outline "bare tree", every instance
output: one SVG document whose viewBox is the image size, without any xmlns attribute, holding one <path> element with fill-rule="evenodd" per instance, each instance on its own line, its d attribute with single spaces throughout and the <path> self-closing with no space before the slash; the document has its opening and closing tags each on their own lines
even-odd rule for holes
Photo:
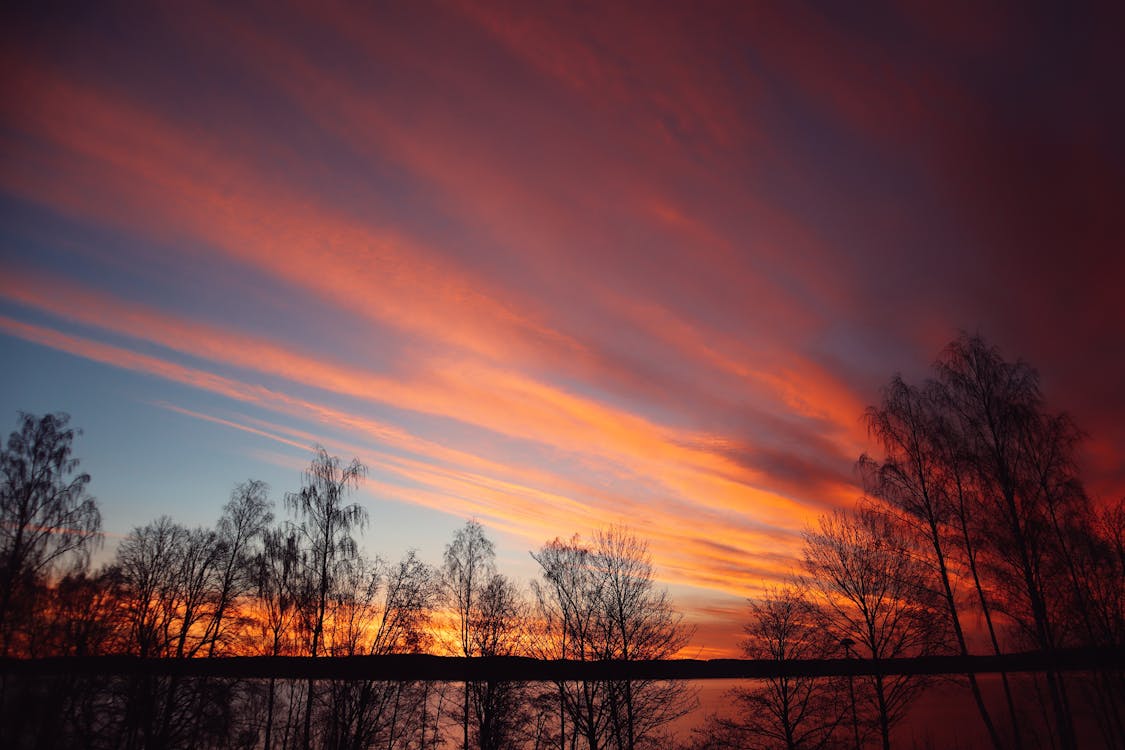
<svg viewBox="0 0 1125 750">
<path fill-rule="evenodd" d="M 84 572 L 70 573 L 62 577 L 46 592 L 47 600 L 37 624 L 37 638 L 31 641 L 30 655 L 34 657 L 102 655 L 113 652 L 118 636 L 118 606 L 121 600 L 116 581 L 116 571 L 110 567 L 94 575 Z"/>
<path fill-rule="evenodd" d="M 940 456 L 951 530 L 964 572 L 971 581 L 977 607 L 984 621 L 993 653 L 998 655 L 1003 653 L 998 627 L 994 617 L 995 603 L 990 600 L 991 594 L 986 584 L 989 512 L 974 466 L 976 462 L 967 446 L 959 435 L 959 427 L 943 407 L 941 418 L 933 426 L 937 432 L 933 437 L 933 444 Z M 1018 750 L 1023 747 L 1023 734 L 1009 675 L 1001 671 L 1000 677 L 1009 719 L 1012 745 Z M 945 404 L 948 398 L 940 382 L 930 381 L 927 385 L 927 396 L 941 404 Z"/>
<path fill-rule="evenodd" d="M 16 681 L 3 701 L 4 714 L 0 719 L 0 745 L 7 747 L 80 747 L 91 743 L 83 738 L 113 736 L 113 726 L 120 715 L 113 688 L 121 680 L 100 675 L 62 674 L 45 679 Z M 69 573 L 43 590 L 38 615 L 28 636 L 28 653 L 32 658 L 60 656 L 88 657 L 112 653 L 116 645 L 117 609 L 121 599 L 110 570 L 95 576 L 83 572 Z M 21 697 L 29 695 L 31 703 L 24 703 Z"/>
<path fill-rule="evenodd" d="M 526 605 L 516 586 L 505 576 L 494 572 L 481 586 L 471 631 L 475 653 L 484 658 L 522 654 L 527 618 Z M 530 720 L 525 711 L 526 689 L 521 683 L 486 678 L 483 682 L 472 683 L 470 690 L 477 747 L 481 750 L 500 750 L 514 745 L 521 725 Z"/>
<path fill-rule="evenodd" d="M 177 640 L 180 594 L 179 587 L 179 567 L 189 530 L 165 516 L 143 527 L 136 527 L 122 540 L 117 551 L 115 566 L 119 572 L 125 635 L 124 648 L 127 652 L 145 658 L 169 656 Z M 128 748 L 155 745 L 164 734 L 156 720 L 163 717 L 163 680 L 147 675 L 132 678 L 126 691 L 123 736 L 123 745 Z"/>
<path fill-rule="evenodd" d="M 21 412 L 19 429 L 11 433 L 6 446 L 0 453 L 0 656 L 8 656 L 12 644 L 13 610 L 31 611 L 30 603 L 23 598 L 34 591 L 36 583 L 67 559 L 83 568 L 92 549 L 100 541 L 101 518 L 95 501 L 87 492 L 90 475 L 76 472 L 79 462 L 71 453 L 76 431 L 68 428 L 69 418 L 66 414 L 48 414 L 39 418 Z"/>
<path fill-rule="evenodd" d="M 1098 646 L 1125 649 L 1125 497 L 1093 514 L 1085 540 L 1085 554 L 1083 558 L 1083 579 L 1089 595 L 1091 616 L 1094 626 L 1092 642 Z M 1093 697 L 1099 707 L 1102 718 L 1102 729 L 1108 747 L 1114 744 L 1125 745 L 1125 671 L 1107 671 L 1098 672 Z"/>
<path fill-rule="evenodd" d="M 429 621 L 436 594 L 433 573 L 411 550 L 399 563 L 392 565 L 357 557 L 342 565 L 331 600 L 326 644 L 332 656 L 378 655 L 419 652 L 429 643 Z M 322 744 L 327 747 L 355 748 L 376 746 L 391 748 L 422 732 L 422 702 L 425 691 L 417 683 L 350 680 L 332 682 L 330 699 L 324 715 L 325 732 Z"/>
<path fill-rule="evenodd" d="M 655 574 L 646 544 L 626 529 L 615 527 L 596 533 L 592 545 L 585 547 L 577 537 L 567 544 L 557 540 L 544 546 L 535 557 L 542 569 L 544 582 L 537 587 L 541 615 L 548 626 L 546 643 L 539 646 L 539 653 L 554 651 L 568 658 L 587 660 L 642 660 L 671 658 L 689 641 L 691 633 L 670 603 L 664 590 L 656 589 Z M 661 729 L 687 712 L 693 704 L 693 696 L 682 683 L 645 679 L 557 684 L 563 720 L 569 720 L 575 738 L 581 736 L 590 750 L 609 746 L 632 749 L 654 744 Z"/>
<path fill-rule="evenodd" d="M 1013 626 L 1007 632 L 1023 648 L 1038 648 L 1049 656 L 1064 646 L 1106 644 L 1104 597 L 1098 583 L 1105 575 L 1092 573 L 1105 558 L 1096 514 L 1080 480 L 1075 457 L 1082 435 L 1069 417 L 1048 411 L 1035 370 L 1022 361 L 1010 362 L 978 336 L 963 335 L 945 349 L 935 367 L 936 377 L 918 390 L 895 378 L 885 390 L 881 406 L 867 410 L 868 425 L 882 447 L 882 459 L 861 458 L 868 492 L 896 510 L 925 542 L 940 582 L 948 617 L 960 654 L 969 653 L 954 591 L 958 564 L 972 584 L 994 653 L 1004 650 L 993 613 L 1002 613 Z M 1066 682 L 1057 668 L 1046 669 L 1046 696 L 1060 747 L 1067 750 L 1077 743 Z M 1015 747 L 1023 746 L 1023 732 L 1007 675 L 1001 674 Z M 969 675 L 968 682 L 995 747 L 1004 742 L 990 720 L 975 678 Z M 1118 712 L 1107 710 L 1108 724 L 1122 725 Z M 1099 694 L 1113 693 L 1113 685 L 1103 684 Z"/>
<path fill-rule="evenodd" d="M 1090 527 L 1086 542 L 1088 546 L 1087 559 L 1088 572 L 1085 576 L 1091 591 L 1094 616 L 1098 633 L 1094 643 L 1098 645 L 1125 647 L 1125 496 L 1096 512 L 1090 520 Z"/>
<path fill-rule="evenodd" d="M 556 539 L 546 544 L 532 556 L 541 567 L 542 581 L 533 583 L 542 629 L 534 645 L 534 653 L 541 658 L 588 660 L 599 658 L 596 649 L 596 635 L 605 580 L 596 574 L 591 561 L 592 552 L 577 535 L 567 542 Z M 603 707 L 601 683 L 590 681 L 569 684 L 561 681 L 556 684 L 559 710 L 559 750 L 567 746 L 568 719 L 572 748 L 581 736 L 589 748 L 599 748 L 608 719 Z"/>
<path fill-rule="evenodd" d="M 607 584 L 603 587 L 602 618 L 603 658 L 626 660 L 660 660 L 674 657 L 690 641 L 691 631 L 668 599 L 666 590 L 656 588 L 655 571 L 646 543 L 625 527 L 616 526 L 594 533 L 595 566 Z M 634 750 L 653 741 L 659 729 L 686 713 L 693 704 L 693 698 L 682 683 L 671 681 L 629 680 L 610 684 L 616 694 L 611 704 L 611 722 L 615 746 L 623 750 Z"/>
<path fill-rule="evenodd" d="M 414 550 L 410 550 L 394 565 L 384 565 L 380 577 L 382 581 L 382 604 L 378 611 L 377 624 L 366 652 L 372 654 L 409 653 L 422 653 L 431 643 L 432 639 L 429 633 L 430 621 L 438 596 L 436 570 L 421 561 Z"/>
<path fill-rule="evenodd" d="M 355 555 L 357 547 L 352 532 L 367 525 L 367 510 L 358 504 L 345 504 L 348 493 L 356 488 L 366 473 L 366 467 L 355 458 L 345 466 L 338 457 L 330 456 L 324 448 L 318 446 L 313 460 L 304 475 L 303 486 L 299 492 L 286 494 L 285 503 L 299 520 L 295 528 L 303 550 L 305 590 L 300 600 L 300 608 L 310 633 L 309 655 L 314 658 L 320 655 L 330 594 L 337 565 L 343 560 Z M 312 746 L 311 725 L 316 683 L 311 678 L 308 682 L 304 720 L 303 745 L 307 750 Z"/>
<path fill-rule="evenodd" d="M 493 543 L 485 536 L 483 528 L 479 522 L 470 520 L 454 534 L 454 539 L 445 548 L 442 572 L 447 601 L 452 607 L 457 630 L 455 647 L 460 656 L 471 657 L 478 653 L 473 627 L 478 620 L 480 590 L 495 572 L 495 552 Z M 467 681 L 464 686 L 462 710 L 463 750 L 469 750 L 470 703 L 471 689 Z"/>
<path fill-rule="evenodd" d="M 267 527 L 273 520 L 267 485 L 262 481 L 250 480 L 235 487 L 218 523 L 217 534 L 219 576 L 214 609 L 207 627 L 208 656 L 214 655 L 217 647 L 224 642 L 227 616 L 240 598 L 254 591 L 254 559 L 258 550 L 255 545 L 259 543 Z"/>
<path fill-rule="evenodd" d="M 884 388 L 882 405 L 867 409 L 866 416 L 869 432 L 879 441 L 884 453 L 882 462 L 863 455 L 859 463 L 864 478 L 865 490 L 902 514 L 932 553 L 932 560 L 937 570 L 948 618 L 960 655 L 967 656 L 969 651 L 962 625 L 952 582 L 945 530 L 955 515 L 954 494 L 946 483 L 949 473 L 944 465 L 940 439 L 942 432 L 940 402 L 930 394 L 908 385 L 897 376 Z M 975 674 L 969 673 L 966 677 L 979 713 L 994 747 L 1000 750 L 1004 744 L 993 722 L 983 697 Z"/>
<path fill-rule="evenodd" d="M 124 612 L 126 623 L 126 651 L 141 657 L 167 656 L 174 639 L 178 602 L 177 584 L 173 577 L 189 532 L 184 526 L 175 523 L 166 515 L 145 526 L 134 528 L 122 541 L 117 549 L 116 566 L 119 571 Z"/>
<path fill-rule="evenodd" d="M 742 733 L 748 744 L 763 748 L 776 747 L 788 750 L 818 750 L 829 746 L 837 729 L 847 718 L 849 708 L 839 679 L 802 676 L 780 676 L 765 679 L 761 688 L 734 690 L 734 699 L 741 706 L 740 721 L 732 722 Z M 785 662 L 793 660 L 830 658 L 839 654 L 840 644 L 825 627 L 824 616 L 809 600 L 801 586 L 770 589 L 761 599 L 751 601 L 751 621 L 745 626 L 746 638 L 741 647 L 746 658 Z"/>
<path fill-rule="evenodd" d="M 860 655 L 876 660 L 927 655 L 936 651 L 944 641 L 943 622 L 932 615 L 939 603 L 931 585 L 931 573 L 919 560 L 909 538 L 886 516 L 869 507 L 862 506 L 853 512 L 836 511 L 820 518 L 818 529 L 806 531 L 804 551 L 805 583 L 818 597 L 835 639 L 857 645 Z M 903 717 L 908 706 L 920 692 L 925 681 L 913 676 L 893 676 L 876 673 L 871 680 L 873 699 L 884 750 L 890 749 L 890 729 Z"/>
<path fill-rule="evenodd" d="M 258 542 L 267 524 L 272 521 L 266 483 L 250 480 L 235 487 L 214 530 L 196 530 L 182 571 L 189 577 L 182 589 L 192 595 L 184 601 L 185 611 L 198 614 L 201 628 L 194 648 L 177 656 L 214 655 L 232 647 L 234 638 L 242 635 L 248 618 L 240 616 L 239 605 L 253 590 L 252 559 Z M 215 726 L 214 716 L 225 712 L 230 682 L 203 678 L 188 683 L 194 694 L 194 703 L 188 718 L 191 726 L 188 744 L 199 745 L 206 726 Z M 170 717 L 180 681 L 172 679 L 165 716 Z"/>
<path fill-rule="evenodd" d="M 213 620 L 220 574 L 219 549 L 213 529 L 188 529 L 163 516 L 155 522 L 135 529 L 123 540 L 118 550 L 116 566 L 120 572 L 121 592 L 127 619 L 130 650 L 143 657 L 188 658 L 203 654 L 209 639 L 209 623 Z M 183 678 L 174 675 L 166 680 L 145 679 L 134 685 L 131 701 L 137 708 L 141 731 L 146 743 L 164 747 L 173 745 L 173 733 L 192 734 L 199 729 L 197 721 L 212 707 L 199 704 L 198 695 L 183 693 Z"/>
<path fill-rule="evenodd" d="M 293 622 L 296 616 L 296 595 L 293 584 L 299 555 L 295 535 L 279 527 L 263 531 L 262 545 L 253 562 L 257 617 L 255 621 L 255 630 L 260 646 L 259 654 L 269 656 L 295 653 Z M 276 679 L 271 677 L 267 683 L 266 712 L 264 719 L 264 749 L 271 750 L 276 698 Z"/>
<path fill-rule="evenodd" d="M 430 634 L 432 611 L 439 599 L 436 570 L 419 560 L 415 552 L 410 550 L 397 564 L 387 567 L 383 576 L 383 601 L 374 635 L 368 650 L 371 654 L 405 653 L 420 653 L 431 646 L 433 640 Z M 394 698 L 387 745 L 400 740 L 406 747 L 416 743 L 419 750 L 425 750 L 428 732 L 435 746 L 441 712 L 442 688 L 438 692 L 438 710 L 430 712 L 431 684 L 427 682 L 407 684 L 399 683 L 394 684 Z"/>
<path fill-rule="evenodd" d="M 944 402 L 973 473 L 984 511 L 981 520 L 991 562 L 994 586 L 1008 594 L 1000 603 L 1006 613 L 1021 624 L 1034 645 L 1051 655 L 1060 643 L 1051 615 L 1050 599 L 1057 582 L 1050 580 L 1062 553 L 1050 516 L 1052 504 L 1078 500 L 1081 493 L 1054 494 L 1051 476 L 1058 480 L 1070 472 L 1069 452 L 1074 449 L 1073 435 L 1058 431 L 1054 437 L 1043 431 L 1055 431 L 1062 425 L 1047 415 L 1035 370 L 1022 361 L 1006 362 L 997 350 L 978 337 L 963 336 L 949 346 L 936 366 Z M 1061 746 L 1069 750 L 1077 745 L 1062 677 L 1055 669 L 1046 672 L 1047 689 Z M 1063 485 L 1076 489 L 1068 479 Z"/>
</svg>

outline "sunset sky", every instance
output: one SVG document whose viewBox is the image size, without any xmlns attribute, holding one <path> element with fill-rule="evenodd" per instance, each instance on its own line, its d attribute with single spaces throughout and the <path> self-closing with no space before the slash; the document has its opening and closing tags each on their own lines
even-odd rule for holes
<svg viewBox="0 0 1125 750">
<path fill-rule="evenodd" d="M 857 499 L 854 462 L 869 445 L 861 415 L 895 371 L 917 380 L 959 329 L 977 333 L 1038 367 L 1051 405 L 1070 412 L 1089 435 L 1082 454 L 1089 492 L 1100 500 L 1125 495 L 1125 51 L 1117 21 L 1101 14 L 911 2 L 846 12 L 791 3 L 535 3 L 243 3 L 102 4 L 2 13 L 0 28 L 0 433 L 15 428 L 17 412 L 67 411 L 84 433 L 75 446 L 103 511 L 107 555 L 130 528 L 165 514 L 190 525 L 214 522 L 234 483 L 264 478 L 276 500 L 297 487 L 315 442 L 371 468 L 358 498 L 372 514 L 365 548 L 394 558 L 412 546 L 433 562 L 463 520 L 476 516 L 497 541 L 501 569 L 524 582 L 536 574 L 528 552 L 548 540 L 624 521 L 649 541 L 663 581 L 696 625 L 699 654 L 732 653 L 747 598 L 792 569 L 802 530 L 817 514 Z"/>
</svg>

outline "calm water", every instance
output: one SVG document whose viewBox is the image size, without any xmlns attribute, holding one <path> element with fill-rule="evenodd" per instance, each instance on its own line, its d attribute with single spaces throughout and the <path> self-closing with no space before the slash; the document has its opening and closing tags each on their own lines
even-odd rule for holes
<svg viewBox="0 0 1125 750">
<path fill-rule="evenodd" d="M 968 689 L 955 678 L 941 678 L 911 706 L 908 716 L 895 728 L 892 739 L 896 748 L 967 750 L 990 746 Z M 10 731 L 19 725 L 18 737 L 30 748 L 36 736 L 65 718 L 52 711 L 49 695 L 59 696 L 58 687 L 73 680 L 33 678 L 11 681 L 5 692 L 5 723 Z M 694 729 L 701 728 L 712 713 L 730 717 L 736 708 L 728 695 L 733 688 L 754 686 L 755 680 L 700 680 L 687 683 L 696 698 L 696 708 L 669 727 L 681 745 L 689 746 Z M 205 683 L 217 688 L 227 685 L 231 690 L 229 725 L 249 728 L 251 738 L 245 747 L 260 747 L 261 739 L 253 739 L 262 725 L 266 681 L 227 683 L 215 679 Z M 1044 718 L 1049 713 L 1042 701 L 1042 676 L 1021 675 L 1011 677 L 1020 730 L 1030 746 L 1036 746 L 1034 736 L 1046 741 Z M 95 681 L 80 700 L 68 704 L 72 709 L 85 705 L 97 707 L 92 720 L 110 735 L 127 720 L 121 689 L 129 683 L 115 677 L 113 681 Z M 1097 699 L 1091 683 L 1072 673 L 1066 678 L 1069 697 L 1083 749 L 1105 747 L 1093 717 L 1093 706 Z M 999 730 L 1006 736 L 1012 729 L 1005 705 L 999 677 L 982 674 L 979 684 Z M 447 684 L 444 691 L 445 740 L 459 746 L 454 708 L 460 705 L 461 685 Z M 296 697 L 295 705 L 302 704 L 303 683 L 278 680 L 277 687 L 278 702 L 275 726 L 285 721 L 286 694 Z M 173 725 L 182 728 L 181 720 L 191 721 L 192 709 L 184 705 L 188 715 L 178 713 Z M 246 696 L 257 696 L 257 703 L 247 702 Z M 441 684 L 431 684 L 438 691 Z"/>
</svg>

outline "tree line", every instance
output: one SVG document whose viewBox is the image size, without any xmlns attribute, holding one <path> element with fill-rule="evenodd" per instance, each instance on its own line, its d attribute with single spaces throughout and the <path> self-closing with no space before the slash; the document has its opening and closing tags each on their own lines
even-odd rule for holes
<svg viewBox="0 0 1125 750">
<path fill-rule="evenodd" d="M 693 633 L 660 586 L 645 542 L 623 526 L 548 542 L 532 554 L 540 574 L 527 588 L 497 570 L 493 543 L 476 520 L 458 529 L 435 566 L 409 552 L 397 561 L 366 555 L 356 539 L 370 521 L 365 507 L 351 500 L 367 469 L 317 448 L 298 490 L 283 494 L 280 519 L 265 484 L 253 480 L 236 486 L 214 527 L 188 528 L 165 516 L 129 531 L 109 563 L 93 571 L 89 558 L 101 540 L 101 517 L 72 451 L 76 435 L 65 415 L 22 416 L 0 457 L 0 656 L 9 657 L 128 655 L 163 660 L 248 655 L 324 658 L 366 655 L 442 653 L 466 657 L 518 656 L 583 661 L 671 659 L 686 647 Z M 1083 491 L 1075 456 L 1082 435 L 1068 417 L 1048 410 L 1032 367 L 1007 360 L 978 337 L 961 336 L 941 354 L 930 380 L 915 386 L 894 377 L 865 417 L 877 450 L 856 464 L 865 495 L 856 508 L 827 513 L 805 532 L 803 555 L 787 582 L 750 601 L 743 651 L 748 658 L 780 661 L 844 658 L 886 659 L 1035 650 L 1043 653 L 1049 668 L 1034 676 L 1000 675 L 1000 696 L 990 695 L 974 673 L 954 678 L 969 692 L 992 746 L 1076 748 L 1091 735 L 1110 747 L 1125 746 L 1125 677 L 1118 668 L 1064 676 L 1050 655 L 1073 646 L 1125 648 L 1125 503 L 1100 507 Z M 35 747 L 435 748 L 617 750 L 673 746 L 668 727 L 694 707 L 695 696 L 684 682 L 652 679 L 521 681 L 238 680 L 168 674 L 73 675 L 37 680 L 5 675 L 0 686 L 6 745 Z M 726 706 L 692 734 L 686 748 L 891 748 L 892 731 L 935 677 L 877 672 L 845 677 L 781 676 L 733 690 Z M 1087 707 L 1092 728 L 1075 724 L 1077 706 Z"/>
<path fill-rule="evenodd" d="M 356 459 L 346 463 L 318 447 L 298 490 L 283 495 L 284 519 L 276 520 L 266 484 L 252 480 L 236 486 L 214 527 L 188 528 L 165 516 L 131 530 L 121 541 L 111 562 L 95 572 L 89 569 L 90 554 L 100 541 L 100 514 L 71 453 L 75 434 L 64 415 L 24 416 L 3 453 L 3 554 L 0 647 L 4 657 L 130 655 L 150 660 L 251 655 L 323 658 L 440 652 L 466 657 L 529 656 L 581 660 L 668 659 L 688 642 L 690 631 L 657 585 L 646 543 L 621 526 L 598 531 L 589 539 L 550 540 L 535 554 L 543 575 L 528 591 L 496 569 L 494 544 L 475 520 L 457 530 L 437 566 L 424 563 L 412 550 L 395 562 L 364 554 L 355 538 L 369 522 L 367 509 L 349 499 L 367 471 Z M 337 680 L 229 680 L 146 674 L 62 677 L 45 683 L 4 678 L 4 737 L 11 745 L 146 748 L 208 747 L 285 748 L 440 748 L 583 747 L 621 750 L 652 746 L 667 724 L 693 707 L 686 685 L 668 680 L 589 680 L 539 685 L 491 678 L 454 685 L 417 681 Z"/>
<path fill-rule="evenodd" d="M 1075 456 L 1082 434 L 1067 415 L 1049 410 L 1035 370 L 1023 361 L 1010 362 L 980 337 L 963 335 L 943 350 L 928 381 L 911 385 L 896 375 L 864 417 L 878 453 L 860 457 L 857 467 L 865 495 L 856 508 L 824 514 L 805 534 L 802 564 L 788 583 L 753 601 L 743 649 L 748 657 L 781 660 L 842 656 L 875 659 L 1032 650 L 1046 654 L 1047 669 L 1030 679 L 1000 673 L 1000 699 L 989 701 L 975 673 L 962 677 L 992 748 L 1050 747 L 1071 750 L 1100 740 L 1106 748 L 1125 747 L 1125 674 L 1118 668 L 1064 676 L 1054 655 L 1066 647 L 1125 648 L 1125 499 L 1098 507 L 1084 490 Z M 809 748 L 891 746 L 891 731 L 933 679 L 914 675 L 877 674 L 845 679 L 786 677 L 765 680 L 759 688 L 735 691 L 736 715 L 713 718 L 698 736 L 698 745 L 711 749 L 752 747 Z M 1094 726 L 1080 735 L 1074 721 L 1081 708 Z"/>
</svg>

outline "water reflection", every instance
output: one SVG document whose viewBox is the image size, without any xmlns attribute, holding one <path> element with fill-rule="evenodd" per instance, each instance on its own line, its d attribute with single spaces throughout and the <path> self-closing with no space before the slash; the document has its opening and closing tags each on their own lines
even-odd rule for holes
<svg viewBox="0 0 1125 750">
<path fill-rule="evenodd" d="M 463 683 L 435 682 L 315 681 L 308 745 L 303 730 L 308 684 L 307 680 L 243 680 L 141 676 L 65 676 L 26 678 L 9 676 L 4 681 L 3 739 L 6 747 L 155 748 L 375 748 L 419 750 L 464 747 Z M 605 706 L 593 730 L 573 724 L 559 699 L 560 685 L 537 682 L 508 684 L 507 732 L 483 736 L 477 730 L 468 739 L 471 748 L 558 748 L 619 750 L 629 746 L 619 733 L 620 707 Z M 737 693 L 762 688 L 767 681 L 722 679 L 687 682 L 688 693 L 696 698 L 694 709 L 655 732 L 636 731 L 632 747 L 670 749 L 734 747 L 716 727 L 739 725 Z M 988 736 L 973 722 L 963 721 L 973 710 L 972 698 L 960 679 L 949 677 L 931 686 L 893 733 L 894 747 L 988 747 Z M 1043 675 L 1022 675 L 1014 678 L 1023 737 L 1048 737 L 1042 703 Z M 1086 674 L 1068 675 L 1082 747 L 1101 747 L 1093 712 L 1084 708 L 1083 698 L 1094 683 Z M 563 687 L 573 691 L 602 689 L 608 701 L 624 697 L 624 684 L 594 686 L 575 683 Z M 1002 700 L 999 677 L 983 674 L 979 680 L 990 703 Z M 472 711 L 479 711 L 478 697 L 501 687 L 493 683 L 470 684 Z M 829 746 L 852 747 L 851 727 L 841 726 Z M 879 746 L 878 736 L 869 726 L 863 733 L 862 746 Z M 770 743 L 743 738 L 741 747 L 771 747 Z"/>
</svg>

